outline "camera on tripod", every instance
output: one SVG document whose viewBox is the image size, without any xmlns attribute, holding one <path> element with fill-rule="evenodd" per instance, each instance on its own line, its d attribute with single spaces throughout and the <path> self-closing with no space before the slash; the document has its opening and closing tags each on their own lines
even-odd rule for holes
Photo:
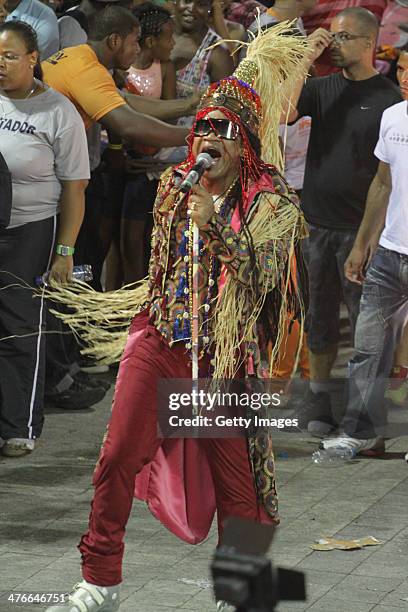
<svg viewBox="0 0 408 612">
<path fill-rule="evenodd" d="M 306 601 L 305 578 L 302 572 L 280 568 L 273 569 L 271 562 L 265 555 L 272 541 L 274 530 L 273 526 L 265 525 L 237 518 L 230 518 L 225 528 L 221 545 L 215 553 L 211 567 L 214 586 L 215 599 L 236 607 L 236 612 L 273 612 L 279 600 L 293 600 Z"/>
</svg>

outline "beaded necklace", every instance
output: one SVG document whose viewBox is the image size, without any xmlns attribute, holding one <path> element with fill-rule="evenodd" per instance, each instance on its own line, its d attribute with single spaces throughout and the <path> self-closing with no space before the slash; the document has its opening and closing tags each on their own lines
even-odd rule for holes
<svg viewBox="0 0 408 612">
<path fill-rule="evenodd" d="M 183 232 L 183 236 L 179 248 L 179 255 L 181 255 L 185 264 L 185 271 L 181 274 L 179 284 L 176 291 L 176 297 L 180 298 L 184 298 L 184 307 L 183 314 L 177 315 L 173 330 L 173 340 L 184 340 L 187 350 L 191 350 L 192 346 L 191 341 L 191 336 L 193 312 L 193 294 L 192 290 L 193 284 L 193 221 L 188 216 Z M 204 312 L 203 317 L 202 329 L 203 337 L 203 348 L 200 355 L 200 359 L 210 342 L 209 333 L 209 314 L 216 287 L 216 281 L 219 269 L 219 264 L 218 260 L 214 255 L 210 255 L 208 283 L 207 294 L 204 303 L 202 307 Z M 224 193 L 217 197 L 214 203 L 214 207 L 217 214 L 224 217 L 229 207 L 229 198 L 236 183 L 236 179 Z M 199 253 L 200 257 L 204 251 L 204 247 L 202 239 L 199 240 Z M 222 197 L 223 198 L 218 207 L 216 204 Z"/>
</svg>

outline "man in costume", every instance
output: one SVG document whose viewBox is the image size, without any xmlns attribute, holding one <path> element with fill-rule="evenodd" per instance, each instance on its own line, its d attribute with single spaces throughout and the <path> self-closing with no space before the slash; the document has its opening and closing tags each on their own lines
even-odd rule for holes
<svg viewBox="0 0 408 612">
<path fill-rule="evenodd" d="M 232 76 L 208 87 L 190 135 L 188 159 L 177 168 L 163 173 L 155 204 L 152 249 L 148 283 L 133 289 L 102 295 L 90 291 L 62 289 L 60 295 L 78 310 L 70 319 L 88 331 L 87 343 L 97 342 L 107 324 L 108 341 L 116 340 L 120 346 L 120 334 L 111 336 L 112 324 L 133 309 L 136 301 L 145 308 L 134 317 L 120 365 L 111 419 L 94 477 L 95 490 L 88 530 L 80 541 L 83 580 L 75 589 L 66 605 L 48 608 L 48 612 L 111 612 L 119 609 L 119 585 L 122 579 L 123 540 L 136 486 L 136 495 L 147 501 L 153 514 L 179 538 L 194 544 L 206 538 L 216 509 L 220 535 L 226 518 L 230 515 L 272 524 L 278 522 L 272 443 L 269 430 L 258 430 L 249 437 L 221 438 L 161 439 L 157 432 L 157 390 L 159 379 L 192 378 L 193 287 L 197 288 L 199 327 L 199 373 L 202 378 L 227 378 L 254 376 L 260 371 L 262 349 L 273 341 L 272 358 L 277 354 L 287 314 L 301 311 L 301 300 L 291 274 L 298 239 L 304 236 L 304 224 L 296 193 L 289 188 L 275 166 L 260 159 L 261 138 L 266 158 L 282 160 L 277 139 L 285 86 L 298 79 L 303 69 L 304 40 L 292 36 L 285 25 L 256 38 L 248 47 L 247 57 Z M 203 151 L 211 155 L 214 163 L 187 196 L 179 192 L 179 182 Z M 198 283 L 193 277 L 193 224 L 199 227 Z M 267 95 L 268 103 L 262 110 L 261 94 Z M 110 315 L 99 306 L 110 303 Z M 89 326 L 89 319 L 96 322 L 92 330 Z"/>
</svg>

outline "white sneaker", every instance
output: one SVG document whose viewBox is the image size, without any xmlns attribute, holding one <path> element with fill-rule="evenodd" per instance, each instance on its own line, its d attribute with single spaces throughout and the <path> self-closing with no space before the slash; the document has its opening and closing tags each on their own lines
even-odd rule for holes
<svg viewBox="0 0 408 612">
<path fill-rule="evenodd" d="M 232 611 L 234 608 L 229 605 L 228 603 L 223 600 L 217 600 L 216 605 L 216 611 L 219 612 L 225 612 Z"/>
<path fill-rule="evenodd" d="M 35 439 L 12 438 L 3 441 L 3 444 L 0 444 L 0 448 L 2 449 L 2 455 L 9 457 L 18 457 L 23 456 L 30 453 L 34 450 L 35 446 Z"/>
<path fill-rule="evenodd" d="M 84 580 L 74 586 L 74 591 L 70 594 L 68 600 L 65 604 L 48 607 L 44 612 L 115 612 L 119 609 L 120 603 L 120 586 L 104 587 L 91 584 Z"/>
<path fill-rule="evenodd" d="M 355 454 L 360 454 L 368 456 L 382 455 L 385 451 L 384 439 L 382 437 L 378 437 L 366 439 L 359 439 L 351 437 L 346 434 L 333 438 L 329 438 L 324 440 L 320 443 L 319 447 L 325 450 L 340 448 L 352 449 Z"/>
</svg>

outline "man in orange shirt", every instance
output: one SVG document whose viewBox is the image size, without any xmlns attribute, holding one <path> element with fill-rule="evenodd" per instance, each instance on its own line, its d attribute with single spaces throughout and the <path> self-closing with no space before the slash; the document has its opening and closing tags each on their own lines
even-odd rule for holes
<svg viewBox="0 0 408 612">
<path fill-rule="evenodd" d="M 87 129 L 96 121 L 103 125 L 120 143 L 122 139 L 134 144 L 154 143 L 157 147 L 185 145 L 186 129 L 163 123 L 141 113 L 145 112 L 165 120 L 180 115 L 188 114 L 188 104 L 192 104 L 191 100 L 161 101 L 150 101 L 147 108 L 146 100 L 138 96 L 123 97 L 118 91 L 109 70 L 116 68 L 128 69 L 138 51 L 139 24 L 130 11 L 115 5 L 104 9 L 92 17 L 88 44 L 63 49 L 43 62 L 44 79 L 49 85 L 69 98 L 77 108 Z M 120 183 L 113 172 L 108 176 L 111 181 L 110 192 L 107 196 L 96 164 L 91 175 L 91 181 L 87 191 L 85 217 L 77 243 L 74 259 L 76 264 L 91 264 L 94 277 L 94 287 L 101 289 L 100 280 L 103 263 L 106 255 L 106 245 L 103 241 L 104 202 L 120 206 Z M 51 351 L 52 341 L 48 343 L 47 374 L 48 402 L 61 408 L 84 408 L 95 402 L 95 393 L 90 393 L 88 379 L 75 379 L 79 358 L 69 337 L 63 335 L 65 343 L 62 360 L 60 340 L 56 351 Z M 110 144 L 108 150 L 110 167 L 122 165 L 122 144 Z M 61 331 L 60 324 L 53 322 L 56 331 Z M 67 379 L 71 386 L 66 387 Z M 96 401 L 101 399 L 99 394 Z"/>
<path fill-rule="evenodd" d="M 187 129 L 169 125 L 136 111 L 131 108 L 132 98 L 127 102 L 119 93 L 109 70 L 114 69 L 128 70 L 139 50 L 139 27 L 137 19 L 128 10 L 118 6 L 110 6 L 99 14 L 95 19 L 88 43 L 62 50 L 43 62 L 44 79 L 50 86 L 64 94 L 74 103 L 82 117 L 87 129 L 94 122 L 100 122 L 106 129 L 132 144 L 147 144 L 157 147 L 184 145 L 187 134 Z M 185 108 L 185 101 L 176 101 L 180 106 L 180 114 Z M 149 101 L 149 112 L 153 115 L 152 101 Z M 144 108 L 145 101 L 138 102 L 138 108 Z"/>
</svg>

